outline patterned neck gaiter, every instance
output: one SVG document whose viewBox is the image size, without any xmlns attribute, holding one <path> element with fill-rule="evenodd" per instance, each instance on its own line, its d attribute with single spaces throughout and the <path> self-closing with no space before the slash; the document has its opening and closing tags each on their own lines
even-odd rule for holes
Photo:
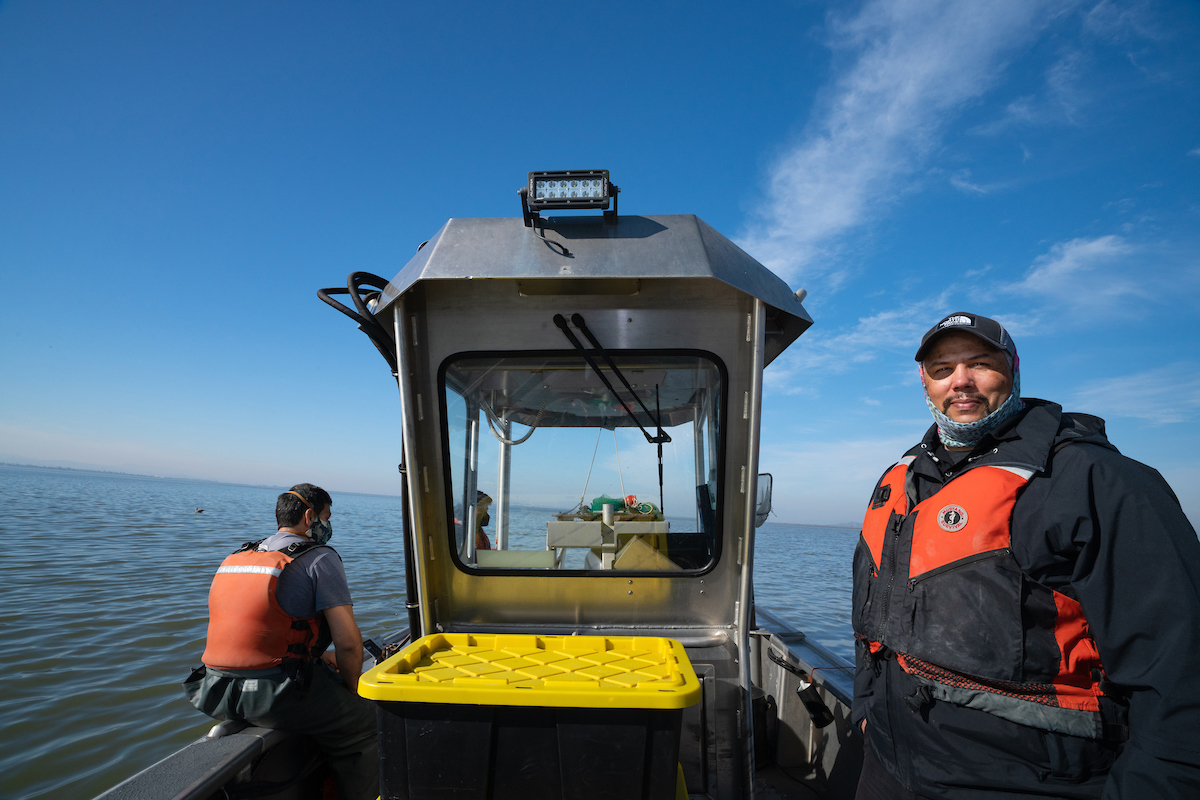
<svg viewBox="0 0 1200 800">
<path fill-rule="evenodd" d="M 954 421 L 934 406 L 927 393 L 925 394 L 927 405 L 937 425 L 940 439 L 946 447 L 973 447 L 987 434 L 1022 410 L 1025 406 L 1020 396 L 1020 379 L 1019 364 L 1014 364 L 1013 369 L 1013 385 L 1009 396 L 1001 406 L 990 414 L 979 420 L 964 423 Z"/>
</svg>

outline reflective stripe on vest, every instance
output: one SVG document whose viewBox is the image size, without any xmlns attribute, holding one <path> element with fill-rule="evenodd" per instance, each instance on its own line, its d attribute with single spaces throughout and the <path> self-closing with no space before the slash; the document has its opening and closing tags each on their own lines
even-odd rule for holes
<svg viewBox="0 0 1200 800">
<path fill-rule="evenodd" d="M 283 551 L 267 551 L 243 550 L 228 556 L 218 569 L 210 588 L 207 645 L 201 661 L 209 667 L 228 669 L 263 669 L 278 666 L 286 659 L 308 659 L 319 632 L 319 619 L 298 619 L 283 611 L 276 598 L 279 576 L 294 558 Z"/>
<path fill-rule="evenodd" d="M 856 627 L 866 627 L 859 634 L 877 649 L 874 639 L 896 652 L 898 665 L 932 689 L 933 697 L 981 710 L 1018 723 L 1072 735 L 1099 738 L 1104 730 L 1099 714 L 1101 663 L 1079 603 L 1023 577 L 1010 552 L 1011 516 L 1018 494 L 1034 473 L 1019 467 L 979 466 L 968 469 L 910 510 L 904 489 L 911 458 L 886 472 L 865 515 L 862 536 L 874 562 L 870 581 L 876 583 L 866 609 L 856 609 Z M 1057 675 L 1049 676 L 1054 665 L 1047 664 L 1047 680 L 1029 680 L 1025 674 L 1025 638 L 1039 637 L 1048 654 L 1058 649 Z M 1026 632 L 1023 616 L 1024 584 L 1033 587 L 1053 610 Z"/>
<path fill-rule="evenodd" d="M 272 575 L 277 577 L 282 574 L 282 569 L 265 566 L 223 566 L 218 568 L 217 574 L 263 574 Z"/>
</svg>

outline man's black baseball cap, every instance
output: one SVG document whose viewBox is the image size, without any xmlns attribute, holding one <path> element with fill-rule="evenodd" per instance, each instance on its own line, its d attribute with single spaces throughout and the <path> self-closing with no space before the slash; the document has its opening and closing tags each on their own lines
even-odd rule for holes
<svg viewBox="0 0 1200 800">
<path fill-rule="evenodd" d="M 955 312 L 943 318 L 928 331 L 922 338 L 920 346 L 915 356 L 917 362 L 922 362 L 929 349 L 943 334 L 955 331 L 972 334 L 994 348 L 1006 351 L 1013 360 L 1016 356 L 1016 347 L 1011 337 L 1003 326 L 998 322 L 989 318 L 966 312 Z"/>
</svg>

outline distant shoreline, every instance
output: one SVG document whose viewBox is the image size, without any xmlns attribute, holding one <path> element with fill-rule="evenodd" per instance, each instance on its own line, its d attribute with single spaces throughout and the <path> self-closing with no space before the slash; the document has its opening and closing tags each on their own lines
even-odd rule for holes
<svg viewBox="0 0 1200 800">
<path fill-rule="evenodd" d="M 112 470 L 91 469 L 74 467 L 15 463 L 0 461 L 0 467 L 12 467 L 108 476 L 127 477 L 161 481 L 195 483 L 261 489 L 278 490 L 282 487 L 257 484 L 247 484 L 198 478 L 185 478 L 158 476 L 135 473 L 129 473 Z M 826 524 L 771 521 L 765 524 L 832 529 L 859 530 L 859 525 L 847 523 Z M 399 499 L 399 495 L 382 494 L 347 491 L 332 489 L 332 493 L 360 496 Z M 524 508 L 557 513 L 556 509 L 545 509 L 529 506 Z"/>
<path fill-rule="evenodd" d="M 187 478 L 158 476 L 135 473 L 128 473 L 111 470 L 89 469 L 85 468 L 30 464 L 24 464 L 9 462 L 0 462 L 0 467 L 13 467 L 46 470 L 53 470 L 76 473 L 125 477 L 162 481 L 207 484 L 225 486 L 232 486 L 279 491 L 282 487 L 260 484 L 246 484 L 235 482 L 196 478 Z M 350 495 L 399 499 L 399 495 L 392 495 L 347 491 L 332 489 L 332 493 Z"/>
</svg>

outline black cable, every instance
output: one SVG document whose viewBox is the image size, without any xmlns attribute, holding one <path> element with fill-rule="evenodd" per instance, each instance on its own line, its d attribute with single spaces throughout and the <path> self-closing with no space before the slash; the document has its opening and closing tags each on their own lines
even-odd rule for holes
<svg viewBox="0 0 1200 800">
<path fill-rule="evenodd" d="M 562 243 L 548 239 L 542 231 L 541 226 L 535 225 L 533 227 L 535 235 L 548 245 L 556 247 L 560 249 L 563 256 L 570 257 L 572 255 L 568 249 Z"/>
<path fill-rule="evenodd" d="M 391 335 L 375 318 L 361 295 L 361 285 L 376 286 L 381 292 L 388 284 L 387 280 L 368 272 L 355 272 L 350 274 L 346 288 L 335 287 L 318 290 L 318 297 L 324 302 L 353 320 L 386 360 L 393 374 L 397 374 L 397 365 L 394 342 Z M 333 299 L 330 295 L 344 295 L 350 296 L 357 310 L 349 308 Z"/>
<path fill-rule="evenodd" d="M 789 662 L 772 648 L 768 646 L 766 649 L 768 659 L 786 671 L 804 680 L 809 680 L 808 675 L 794 665 Z"/>
</svg>

